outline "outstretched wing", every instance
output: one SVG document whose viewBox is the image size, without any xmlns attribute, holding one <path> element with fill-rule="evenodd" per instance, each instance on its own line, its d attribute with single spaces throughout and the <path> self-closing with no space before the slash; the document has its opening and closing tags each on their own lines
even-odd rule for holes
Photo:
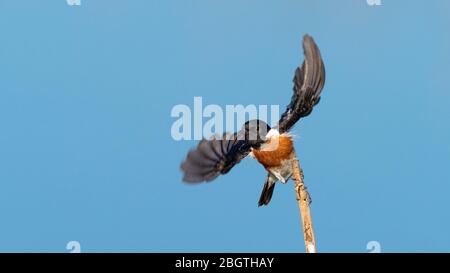
<svg viewBox="0 0 450 273">
<path fill-rule="evenodd" d="M 237 133 L 233 134 L 225 134 L 219 138 L 215 137 L 209 140 L 204 139 L 199 143 L 197 147 L 189 152 L 185 161 L 181 164 L 181 168 L 184 172 L 183 181 L 193 183 L 213 180 L 220 175 L 229 172 L 231 168 L 239 162 L 251 152 L 251 145 L 246 141 L 239 138 Z"/>
<path fill-rule="evenodd" d="M 295 72 L 293 94 L 291 101 L 286 110 L 282 115 L 278 124 L 278 129 L 280 133 L 284 133 L 294 126 L 295 123 L 301 118 L 309 115 L 313 109 L 313 108 L 320 100 L 320 94 L 323 88 L 325 80 L 325 70 L 319 49 L 311 36 L 305 34 L 303 41 L 304 54 L 305 58 L 301 68 L 297 68 Z"/>
</svg>

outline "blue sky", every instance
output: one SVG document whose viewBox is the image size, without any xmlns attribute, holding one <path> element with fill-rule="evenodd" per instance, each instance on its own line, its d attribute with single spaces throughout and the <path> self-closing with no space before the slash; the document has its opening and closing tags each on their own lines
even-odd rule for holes
<svg viewBox="0 0 450 273">
<path fill-rule="evenodd" d="M 301 39 L 305 33 L 312 34 L 321 49 L 327 71 L 327 79 L 321 102 L 310 117 L 295 126 L 296 146 L 313 201 L 312 210 L 318 250 L 324 252 L 366 252 L 367 241 L 379 240 L 383 252 L 450 252 L 450 220 L 448 216 L 450 185 L 449 165 L 450 161 L 450 79 L 448 75 L 450 68 L 450 4 L 447 0 L 417 1 L 382 0 L 382 6 L 368 6 L 365 0 L 290 1 L 234 0 L 221 1 L 189 0 L 152 1 L 146 0 L 82 0 L 80 7 L 68 6 L 65 0 L 24 1 L 0 0 L 0 218 L 0 251 L 66 252 L 67 241 L 79 240 L 83 252 L 211 252 L 304 252 L 299 215 L 292 184 L 278 185 L 270 206 L 258 209 L 257 202 L 265 176 L 264 169 L 253 160 L 245 160 L 228 174 L 211 183 L 191 186 L 182 183 L 179 165 L 195 141 L 174 141 L 169 133 L 172 125 L 171 108 L 178 104 L 192 105 L 194 96 L 202 96 L 204 104 L 279 104 L 282 109 L 290 100 L 293 72 L 302 60 Z"/>
</svg>

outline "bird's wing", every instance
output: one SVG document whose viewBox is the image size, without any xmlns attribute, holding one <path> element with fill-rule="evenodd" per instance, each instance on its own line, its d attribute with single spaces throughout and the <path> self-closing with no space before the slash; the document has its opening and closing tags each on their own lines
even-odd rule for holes
<svg viewBox="0 0 450 273">
<path fill-rule="evenodd" d="M 293 95 L 291 101 L 286 110 L 282 115 L 278 124 L 278 129 L 281 134 L 287 131 L 301 118 L 309 115 L 314 107 L 320 101 L 320 94 L 324 85 L 325 79 L 325 70 L 319 49 L 311 36 L 305 34 L 303 41 L 303 46 L 305 59 L 301 67 L 296 69 L 294 79 Z"/>
<path fill-rule="evenodd" d="M 218 137 L 214 137 L 208 140 L 204 139 L 200 141 L 197 147 L 189 152 L 185 161 L 181 164 L 181 168 L 184 172 L 183 181 L 193 183 L 206 181 L 208 182 L 213 180 L 220 175 L 229 172 L 231 168 L 239 162 L 251 152 L 251 145 L 246 141 L 239 138 L 237 133 L 231 134 L 227 133 L 219 138 Z"/>
</svg>

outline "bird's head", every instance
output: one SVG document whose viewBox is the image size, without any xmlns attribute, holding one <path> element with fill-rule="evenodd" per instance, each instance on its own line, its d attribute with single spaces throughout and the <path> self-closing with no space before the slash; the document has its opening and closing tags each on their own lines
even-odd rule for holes
<svg viewBox="0 0 450 273">
<path fill-rule="evenodd" d="M 270 131 L 271 127 L 265 122 L 264 121 L 255 119 L 256 120 L 251 120 L 246 122 L 242 127 L 240 131 L 242 137 L 252 146 L 259 146 L 266 141 L 266 136 L 269 131 Z"/>
</svg>

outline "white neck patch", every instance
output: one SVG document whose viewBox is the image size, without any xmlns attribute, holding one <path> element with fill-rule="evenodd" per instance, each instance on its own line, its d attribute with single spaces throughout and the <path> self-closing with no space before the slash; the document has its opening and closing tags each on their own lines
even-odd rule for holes
<svg viewBox="0 0 450 273">
<path fill-rule="evenodd" d="M 273 128 L 271 128 L 268 133 L 267 132 L 266 138 L 269 139 L 275 136 L 279 136 L 280 134 L 278 130 Z"/>
</svg>

